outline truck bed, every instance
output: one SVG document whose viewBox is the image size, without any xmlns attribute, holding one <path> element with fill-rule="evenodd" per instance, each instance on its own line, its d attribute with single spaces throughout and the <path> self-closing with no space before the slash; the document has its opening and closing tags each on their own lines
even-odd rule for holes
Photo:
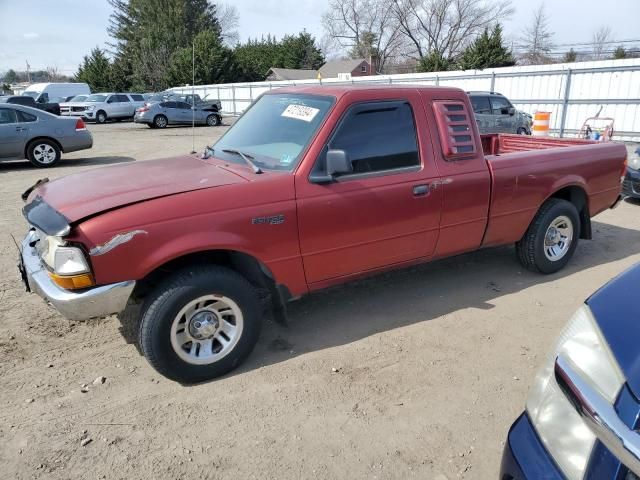
<svg viewBox="0 0 640 480">
<path fill-rule="evenodd" d="M 497 155 L 517 152 L 555 148 L 566 147 L 571 147 L 599 143 L 592 140 L 572 138 L 537 137 L 521 135 L 505 134 L 486 134 L 481 136 L 482 147 L 485 155 Z"/>
<path fill-rule="evenodd" d="M 483 242 L 484 246 L 498 245 L 513 242 L 521 238 L 539 208 L 551 194 L 569 200 L 577 195 L 583 197 L 591 217 L 608 208 L 616 201 L 621 189 L 620 177 L 627 151 L 623 144 L 612 142 L 605 143 L 579 139 L 546 138 L 499 134 L 481 136 L 486 161 L 492 175 L 492 193 L 487 231 Z"/>
</svg>

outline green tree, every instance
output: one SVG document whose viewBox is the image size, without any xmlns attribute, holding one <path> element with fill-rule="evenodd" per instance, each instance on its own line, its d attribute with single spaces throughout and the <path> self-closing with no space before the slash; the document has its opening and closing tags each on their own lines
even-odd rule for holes
<svg viewBox="0 0 640 480">
<path fill-rule="evenodd" d="M 316 46 L 314 37 L 305 31 L 303 31 L 296 36 L 286 35 L 277 46 L 278 58 L 277 65 L 271 65 L 284 68 L 303 69 L 310 69 L 315 70 L 320 68 L 326 62 L 320 49 Z"/>
<path fill-rule="evenodd" d="M 502 28 L 500 24 L 496 24 L 490 33 L 487 27 L 480 36 L 470 45 L 465 50 L 461 56 L 458 63 L 459 68 L 464 70 L 469 69 L 479 69 L 505 67 L 515 65 L 515 61 L 511 51 L 504 46 L 502 35 Z"/>
<path fill-rule="evenodd" d="M 111 64 L 109 80 L 110 87 L 109 90 L 122 92 L 133 90 L 132 79 L 132 74 L 133 68 L 130 59 L 127 57 L 122 56 L 120 57 L 116 57 Z M 136 90 L 145 91 L 144 86 Z"/>
<path fill-rule="evenodd" d="M 264 80 L 270 67 L 280 67 L 279 50 L 279 44 L 276 39 L 269 35 L 259 40 L 255 39 L 249 39 L 246 43 L 238 45 L 234 51 L 238 69 L 239 81 L 260 81 Z"/>
<path fill-rule="evenodd" d="M 9 84 L 10 84 L 14 83 L 18 81 L 18 75 L 15 70 L 11 69 L 10 69 L 5 73 L 4 77 L 4 81 Z"/>
<path fill-rule="evenodd" d="M 99 47 L 95 47 L 89 55 L 85 55 L 82 63 L 79 67 L 75 77 L 75 81 L 87 83 L 92 91 L 103 91 L 111 89 L 111 81 L 110 77 L 111 65 L 105 54 Z"/>
<path fill-rule="evenodd" d="M 259 40 L 249 40 L 244 44 L 238 45 L 234 50 L 237 67 L 238 81 L 261 81 L 265 79 L 270 68 L 313 69 L 318 69 L 324 64 L 325 60 L 320 50 L 316 45 L 314 37 L 305 31 L 295 35 L 285 36 L 280 42 L 270 35 Z"/>
<path fill-rule="evenodd" d="M 126 80 L 132 88 L 160 90 L 170 86 L 169 72 L 173 71 L 172 60 L 178 51 L 191 47 L 196 35 L 206 32 L 220 40 L 220 28 L 216 15 L 216 6 L 207 0 L 108 0 L 113 8 L 108 31 L 113 40 L 112 45 L 115 51 L 115 60 L 120 66 L 118 77 L 120 81 Z"/>
<path fill-rule="evenodd" d="M 180 49 L 173 54 L 167 79 L 172 86 L 192 84 L 193 80 L 192 70 L 195 65 L 195 85 L 202 84 L 222 83 L 234 81 L 236 74 L 235 70 L 233 52 L 223 44 L 217 32 L 206 30 L 197 34 L 194 40 L 194 49 L 188 47 Z M 195 64 L 193 63 L 193 55 L 195 55 Z"/>
<path fill-rule="evenodd" d="M 378 43 L 378 37 L 374 32 L 368 31 L 364 31 L 359 36 L 357 43 L 355 43 L 349 52 L 350 58 L 356 59 L 363 58 L 368 61 L 371 56 L 379 56 L 378 48 L 376 46 Z"/>
<path fill-rule="evenodd" d="M 562 61 L 562 63 L 571 63 L 576 62 L 577 58 L 577 53 L 572 47 L 569 51 L 564 54 Z"/>
<path fill-rule="evenodd" d="M 615 50 L 613 56 L 614 59 L 622 59 L 627 58 L 627 53 L 624 47 L 622 46 L 618 46 Z"/>
<path fill-rule="evenodd" d="M 450 59 L 443 57 L 439 52 L 433 51 L 428 54 L 422 57 L 419 62 L 417 68 L 417 72 L 435 72 L 451 70 L 456 64 Z"/>
</svg>

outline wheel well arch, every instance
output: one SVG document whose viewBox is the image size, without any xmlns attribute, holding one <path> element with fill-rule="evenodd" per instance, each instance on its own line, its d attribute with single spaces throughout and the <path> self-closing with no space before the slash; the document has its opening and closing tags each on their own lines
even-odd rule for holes
<svg viewBox="0 0 640 480">
<path fill-rule="evenodd" d="M 578 212 L 580 220 L 580 239 L 592 239 L 592 234 L 591 221 L 589 209 L 588 195 L 584 189 L 580 186 L 575 185 L 572 185 L 561 188 L 548 197 L 551 198 L 556 198 L 568 201 L 574 205 Z"/>
<path fill-rule="evenodd" d="M 141 300 L 165 278 L 175 272 L 190 265 L 212 264 L 224 266 L 235 271 L 244 277 L 261 292 L 261 297 L 270 298 L 274 311 L 284 311 L 284 304 L 292 298 L 286 286 L 277 284 L 272 272 L 267 266 L 258 259 L 246 253 L 235 250 L 216 249 L 193 252 L 174 258 L 158 266 L 143 278 L 137 281 L 133 296 Z"/>
<path fill-rule="evenodd" d="M 39 141 L 45 140 L 49 141 L 53 143 L 58 147 L 61 152 L 65 152 L 62 146 L 59 141 L 58 142 L 55 138 L 44 136 L 39 136 L 31 139 L 26 143 L 24 151 L 24 157 L 28 159 L 28 151 L 30 147 L 34 142 Z"/>
</svg>

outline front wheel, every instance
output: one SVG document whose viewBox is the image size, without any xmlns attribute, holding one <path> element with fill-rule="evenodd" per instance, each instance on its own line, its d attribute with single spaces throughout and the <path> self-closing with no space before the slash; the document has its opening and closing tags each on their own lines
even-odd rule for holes
<svg viewBox="0 0 640 480">
<path fill-rule="evenodd" d="M 142 310 L 139 339 L 141 349 L 149 362 L 158 372 L 171 379 L 187 384 L 209 380 L 225 374 L 239 365 L 252 351 L 258 339 L 261 327 L 261 304 L 255 289 L 244 277 L 229 269 L 217 266 L 204 266 L 187 268 L 173 275 L 155 289 L 148 298 Z"/>
<path fill-rule="evenodd" d="M 218 115 L 214 114 L 210 114 L 206 119 L 206 122 L 208 126 L 217 126 L 221 123 L 219 118 Z"/>
<path fill-rule="evenodd" d="M 541 207 L 521 240 L 516 243 L 516 252 L 522 265 L 530 270 L 548 274 L 557 272 L 566 265 L 574 253 L 580 234 L 580 223 L 578 211 L 573 204 L 565 200 L 553 198 L 545 202 Z"/>
<path fill-rule="evenodd" d="M 102 124 L 106 123 L 107 119 L 107 116 L 105 112 L 103 111 L 98 111 L 96 115 L 96 123 L 101 124 Z"/>
</svg>

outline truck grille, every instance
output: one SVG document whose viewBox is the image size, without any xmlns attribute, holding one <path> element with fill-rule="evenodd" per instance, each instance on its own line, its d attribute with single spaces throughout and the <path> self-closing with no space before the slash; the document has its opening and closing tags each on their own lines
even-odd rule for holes
<svg viewBox="0 0 640 480">
<path fill-rule="evenodd" d="M 85 110 L 85 107 L 79 106 L 74 106 L 73 108 L 72 106 L 72 111 L 76 112 L 80 112 Z"/>
</svg>

